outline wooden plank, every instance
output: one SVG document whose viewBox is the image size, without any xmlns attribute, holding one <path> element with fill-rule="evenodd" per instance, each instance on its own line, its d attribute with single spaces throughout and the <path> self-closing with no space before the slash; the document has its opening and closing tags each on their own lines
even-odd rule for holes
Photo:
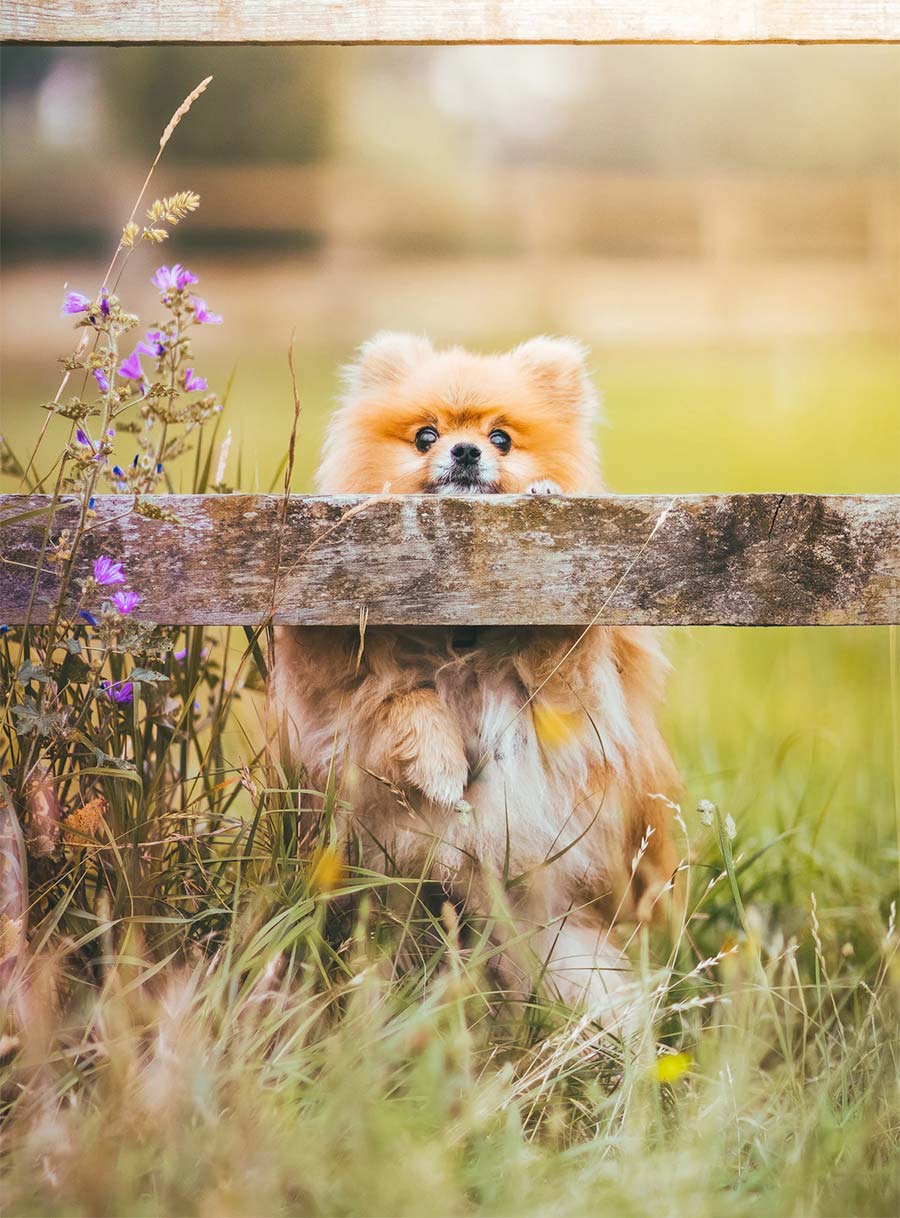
<svg viewBox="0 0 900 1218">
<path fill-rule="evenodd" d="M 122 562 L 131 587 L 143 596 L 138 618 L 168 624 L 259 624 L 273 611 L 277 623 L 356 624 L 364 606 L 373 624 L 541 624 L 603 622 L 650 624 L 855 624 L 900 622 L 900 496 L 721 495 L 564 497 L 293 497 L 280 530 L 283 502 L 277 495 L 229 495 L 153 497 L 149 502 L 178 514 L 179 524 L 139 516 L 125 496 L 101 496 L 79 559 L 78 579 L 88 575 L 93 558 L 103 554 Z M 0 622 L 23 622 L 51 502 L 46 496 L 0 498 Z M 59 578 L 51 567 L 40 574 L 32 622 L 46 622 L 55 600 Z M 77 502 L 61 500 L 51 521 L 51 538 L 77 521 Z M 85 606 L 97 611 L 100 597 Z"/>
<path fill-rule="evenodd" d="M 357 0 L 137 0 L 119 4 L 104 0 L 0 0 L 1 32 L 5 40 L 33 42 L 306 42 L 310 43 L 603 42 L 884 42 L 900 40 L 900 5 L 897 0 L 642 0 L 586 0 L 579 4 L 555 0 Z"/>
</svg>

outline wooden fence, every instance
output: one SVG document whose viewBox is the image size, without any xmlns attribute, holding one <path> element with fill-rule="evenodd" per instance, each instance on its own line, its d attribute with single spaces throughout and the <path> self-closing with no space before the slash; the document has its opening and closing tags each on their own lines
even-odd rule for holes
<svg viewBox="0 0 900 1218">
<path fill-rule="evenodd" d="M 1 0 L 3 38 L 21 41 L 116 42 L 470 42 L 709 42 L 713 43 L 900 41 L 900 10 L 894 0 L 641 0 L 592 0 L 577 3 L 564 0 L 253 0 L 131 0 L 126 4 L 103 0 Z"/>
<path fill-rule="evenodd" d="M 151 497 L 148 502 L 178 516 L 178 524 L 146 517 L 125 496 L 100 496 L 78 559 L 74 586 L 90 572 L 92 560 L 103 554 L 122 562 L 142 600 L 138 618 L 163 624 L 226 624 L 255 626 L 267 621 L 312 624 L 358 624 L 363 613 L 372 624 L 581 624 L 592 622 L 655 624 L 880 624 L 900 622 L 900 496 L 721 495 L 565 497 L 484 497 L 382 496 L 360 498 L 234 494 Z M 58 596 L 58 574 L 46 561 L 44 539 L 78 523 L 78 500 L 8 495 L 0 499 L 0 622 L 47 622 Z"/>
<path fill-rule="evenodd" d="M 597 257 L 702 261 L 715 271 L 742 262 L 827 259 L 871 268 L 872 274 L 895 280 L 900 249 L 900 199 L 895 178 L 885 174 L 820 178 L 793 175 L 629 174 L 564 166 L 510 165 L 482 167 L 477 180 L 448 191 L 446 180 L 413 171 L 385 173 L 350 164 L 229 164 L 181 163 L 176 174 L 205 200 L 191 223 L 233 245 L 265 236 L 274 248 L 291 248 L 300 233 L 322 257 L 341 262 L 358 253 L 368 259 L 393 259 L 402 248 L 405 259 L 446 254 L 449 234 L 454 257 L 527 253 L 540 258 Z M 90 175 L 67 182 L 65 217 L 55 193 L 47 189 L 47 167 L 20 160 L 4 168 L 4 223 L 9 232 L 40 234 L 64 226 L 70 235 L 108 235 L 129 212 L 146 166 L 116 160 L 97 165 Z"/>
</svg>

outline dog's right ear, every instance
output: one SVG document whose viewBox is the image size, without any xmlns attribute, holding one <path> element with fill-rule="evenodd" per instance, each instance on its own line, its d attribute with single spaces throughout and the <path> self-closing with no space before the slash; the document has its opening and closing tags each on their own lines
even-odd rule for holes
<svg viewBox="0 0 900 1218">
<path fill-rule="evenodd" d="M 397 383 L 417 364 L 434 352 L 428 338 L 401 332 L 383 331 L 360 347 L 357 361 L 345 368 L 345 376 L 349 388 L 361 391 L 369 391 L 382 386 L 389 386 Z"/>
<path fill-rule="evenodd" d="M 587 424 L 594 420 L 598 410 L 598 401 L 586 370 L 586 349 L 575 340 L 545 336 L 539 336 L 520 345 L 509 354 L 537 387 L 543 399 L 562 413 L 571 413 Z"/>
</svg>

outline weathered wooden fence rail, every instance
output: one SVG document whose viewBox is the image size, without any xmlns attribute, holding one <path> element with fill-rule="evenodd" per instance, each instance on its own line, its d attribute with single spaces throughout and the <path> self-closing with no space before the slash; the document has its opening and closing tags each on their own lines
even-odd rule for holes
<svg viewBox="0 0 900 1218">
<path fill-rule="evenodd" d="M 643 0 L 638 4 L 624 0 L 590 0 L 578 4 L 555 0 L 282 0 L 139 0 L 116 4 L 106 0 L 1 0 L 3 38 L 22 41 L 127 42 L 468 42 L 777 42 L 891 41 L 900 38 L 900 11 L 894 0 Z"/>
<path fill-rule="evenodd" d="M 900 622 L 900 496 L 724 495 L 563 497 L 295 497 L 236 495 L 153 496 L 148 502 L 177 514 L 178 524 L 135 513 L 133 499 L 100 495 L 78 558 L 76 581 L 89 574 L 93 559 L 103 554 L 122 562 L 130 585 L 143 597 L 137 617 L 162 624 L 259 624 L 272 616 L 277 623 L 356 624 L 364 608 L 372 624 L 537 624 L 603 622 L 651 624 L 879 624 Z M 77 500 L 13 495 L 0 497 L 0 622 L 23 623 L 34 591 L 31 623 L 47 622 L 59 590 L 56 567 L 38 564 L 46 533 L 53 540 L 79 518 Z"/>
</svg>

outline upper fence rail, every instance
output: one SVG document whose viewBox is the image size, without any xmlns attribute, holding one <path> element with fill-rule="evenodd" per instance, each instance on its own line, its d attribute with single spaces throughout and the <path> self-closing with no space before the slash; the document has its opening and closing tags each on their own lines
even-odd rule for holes
<svg viewBox="0 0 900 1218">
<path fill-rule="evenodd" d="M 132 0 L 124 4 L 107 0 L 0 0 L 0 31 L 4 40 L 24 42 L 411 43 L 535 43 L 630 43 L 900 42 L 900 2 L 896 0 L 645 0 L 637 5 L 631 0 L 283 0 Z"/>
<path fill-rule="evenodd" d="M 134 501 L 124 496 L 99 496 L 77 559 L 70 614 L 80 609 L 78 588 L 102 554 L 121 562 L 141 602 L 136 618 L 161 624 L 257 626 L 266 621 L 311 625 L 355 625 L 366 612 L 369 623 L 394 625 L 713 624 L 744 625 L 883 624 L 900 622 L 900 496 L 725 495 L 561 497 L 488 496 L 475 498 L 426 496 L 324 497 L 233 494 L 147 497 L 146 504 L 178 516 L 171 523 L 136 513 Z M 58 599 L 59 573 L 47 560 L 62 530 L 76 528 L 81 510 L 76 498 L 0 495 L 0 623 L 47 622 Z M 98 612 L 100 591 L 84 607 Z"/>
</svg>

